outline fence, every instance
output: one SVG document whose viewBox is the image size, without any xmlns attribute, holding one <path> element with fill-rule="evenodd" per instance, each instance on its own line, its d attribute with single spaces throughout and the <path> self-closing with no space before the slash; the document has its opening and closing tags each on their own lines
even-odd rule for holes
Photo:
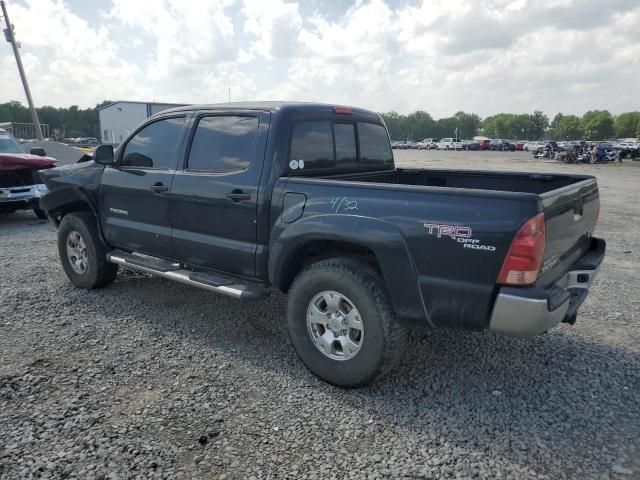
<svg viewBox="0 0 640 480">
<path fill-rule="evenodd" d="M 0 124 L 0 128 L 4 129 L 8 131 L 15 137 L 19 139 L 34 139 L 36 138 L 34 126 L 32 123 L 5 122 Z M 49 138 L 49 124 L 40 124 L 42 133 L 44 138 Z"/>
</svg>

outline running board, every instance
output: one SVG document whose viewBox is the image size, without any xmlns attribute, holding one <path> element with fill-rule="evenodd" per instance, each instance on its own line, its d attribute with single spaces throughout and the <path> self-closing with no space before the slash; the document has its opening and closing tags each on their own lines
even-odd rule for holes
<svg viewBox="0 0 640 480">
<path fill-rule="evenodd" d="M 245 300 L 255 300 L 264 298 L 269 295 L 269 289 L 258 285 L 240 284 L 233 278 L 201 272 L 197 272 L 181 268 L 179 264 L 169 262 L 151 257 L 138 256 L 117 250 L 107 253 L 107 260 L 112 263 L 159 276 L 164 278 L 207 290 Z"/>
</svg>

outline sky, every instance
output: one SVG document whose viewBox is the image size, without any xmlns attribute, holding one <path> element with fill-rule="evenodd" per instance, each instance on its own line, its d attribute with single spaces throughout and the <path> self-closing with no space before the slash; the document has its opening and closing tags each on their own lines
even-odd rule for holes
<svg viewBox="0 0 640 480">
<path fill-rule="evenodd" d="M 271 100 L 319 101 L 401 113 L 424 110 L 439 118 L 462 110 L 486 116 L 501 112 L 530 113 L 539 108 L 550 116 L 558 112 L 580 114 L 592 109 L 609 109 L 613 114 L 640 109 L 640 0 L 143 0 L 6 0 L 36 105 L 91 107 L 104 100 L 130 100 L 191 103 L 227 102 L 230 94 L 232 101 Z M 17 100 L 27 104 L 9 43 L 0 42 L 0 102 Z"/>
</svg>

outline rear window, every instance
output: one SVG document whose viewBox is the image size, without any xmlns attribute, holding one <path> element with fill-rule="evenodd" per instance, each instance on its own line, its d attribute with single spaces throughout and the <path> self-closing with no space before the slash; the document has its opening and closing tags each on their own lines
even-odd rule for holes
<svg viewBox="0 0 640 480">
<path fill-rule="evenodd" d="M 341 167 L 352 167 L 357 166 L 357 157 L 355 131 L 355 126 L 352 124 L 334 124 L 335 145 L 336 151 L 336 166 Z"/>
<path fill-rule="evenodd" d="M 349 123 L 333 123 L 329 121 L 302 121 L 294 124 L 289 165 L 290 170 L 329 168 L 335 167 L 342 168 L 353 168 L 362 165 L 368 165 L 383 166 L 391 163 L 393 158 L 388 136 L 385 128 L 379 125 L 359 122 L 357 126 L 360 143 L 360 157 L 358 161 L 358 151 L 356 141 L 356 125 Z"/>
<path fill-rule="evenodd" d="M 393 157 L 386 129 L 380 125 L 365 123 L 358 123 L 358 128 L 360 149 L 361 163 L 365 165 L 376 165 L 383 166 L 391 163 Z"/>
</svg>

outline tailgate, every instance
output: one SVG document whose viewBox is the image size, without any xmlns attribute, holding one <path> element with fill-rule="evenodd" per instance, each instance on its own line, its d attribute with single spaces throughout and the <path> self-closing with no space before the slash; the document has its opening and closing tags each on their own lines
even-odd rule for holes
<svg viewBox="0 0 640 480">
<path fill-rule="evenodd" d="M 554 282 L 568 271 L 570 266 L 589 250 L 591 243 L 591 236 L 595 228 L 599 213 L 599 196 L 596 178 L 588 178 L 564 187 L 544 193 L 540 195 L 545 215 L 545 251 L 539 278 L 536 283 L 540 286 L 544 287 Z"/>
</svg>

